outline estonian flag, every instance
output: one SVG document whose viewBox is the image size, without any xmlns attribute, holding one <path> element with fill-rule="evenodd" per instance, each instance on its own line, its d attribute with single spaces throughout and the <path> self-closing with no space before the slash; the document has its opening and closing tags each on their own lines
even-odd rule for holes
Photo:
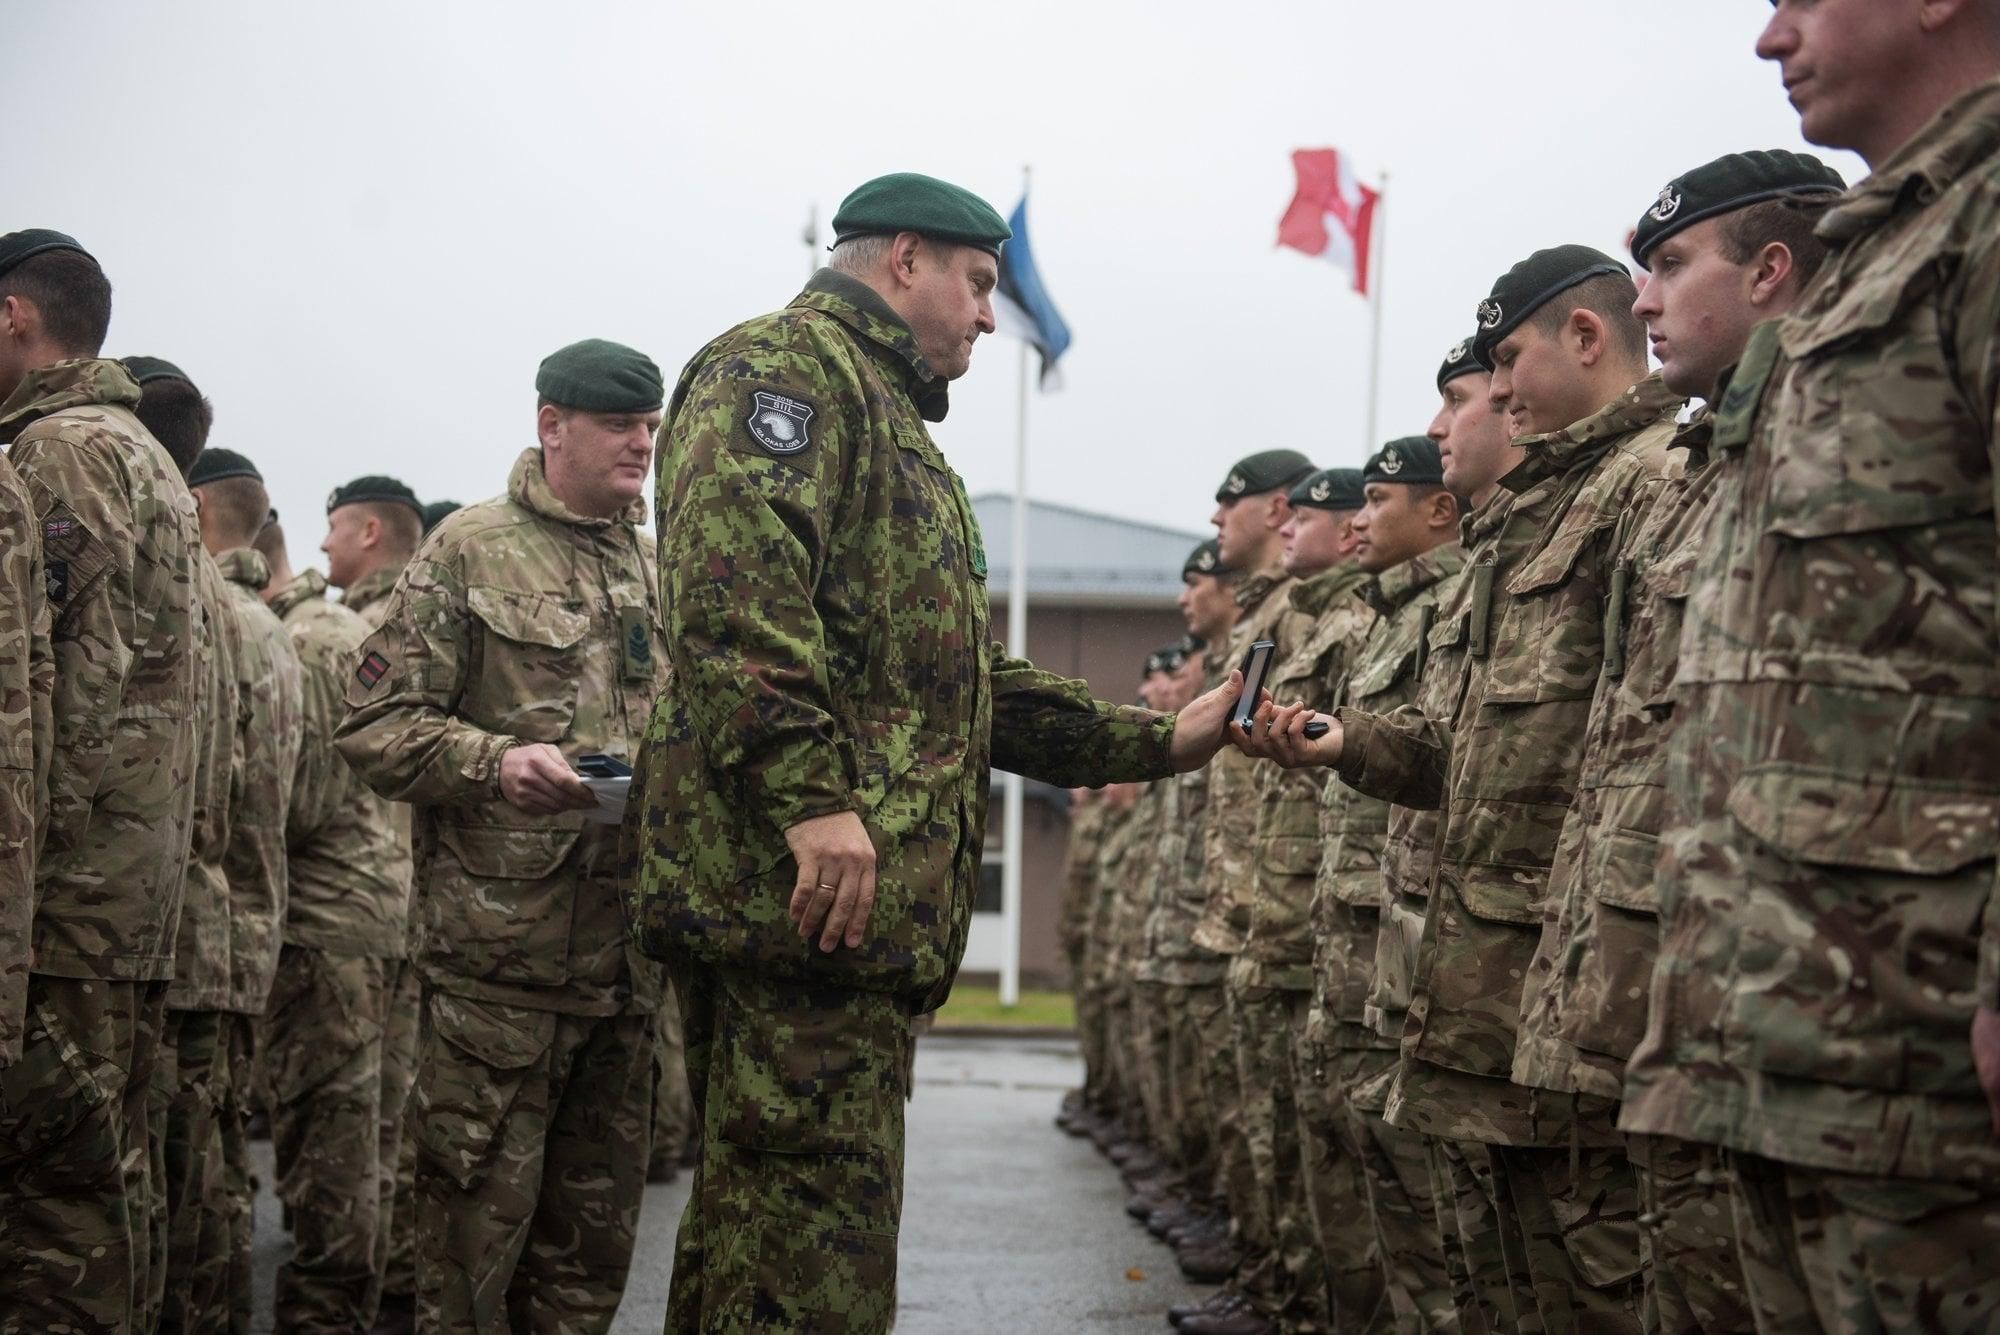
<svg viewBox="0 0 2000 1335">
<path fill-rule="evenodd" d="M 1060 387 L 1061 377 L 1056 365 L 1071 343 L 1071 333 L 1049 297 L 1036 266 L 1029 237 L 1025 194 L 1008 221 L 1013 236 L 1003 244 L 998 286 L 993 305 L 998 329 L 1027 341 L 1037 349 L 1041 357 L 1040 385 L 1045 392 Z"/>
</svg>

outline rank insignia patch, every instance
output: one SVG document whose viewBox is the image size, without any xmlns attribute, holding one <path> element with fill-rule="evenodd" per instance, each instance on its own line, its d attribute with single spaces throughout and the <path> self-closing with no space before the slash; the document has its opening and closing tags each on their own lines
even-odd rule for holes
<svg viewBox="0 0 2000 1335">
<path fill-rule="evenodd" d="M 781 457 L 797 454 L 810 445 L 809 426 L 816 410 L 806 402 L 773 392 L 756 391 L 746 424 L 752 438 L 769 453 Z"/>
<path fill-rule="evenodd" d="M 390 666 L 389 660 L 381 652 L 371 651 L 362 660 L 356 671 L 357 679 L 366 687 L 372 689 L 386 674 Z"/>
</svg>

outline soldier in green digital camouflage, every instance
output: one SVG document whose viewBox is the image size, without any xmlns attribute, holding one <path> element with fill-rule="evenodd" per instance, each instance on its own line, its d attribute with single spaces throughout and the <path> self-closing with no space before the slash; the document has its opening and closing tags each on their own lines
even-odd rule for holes
<svg viewBox="0 0 2000 1335">
<path fill-rule="evenodd" d="M 992 766 L 1066 786 L 1155 778 L 1206 762 L 1217 743 L 1228 692 L 1211 693 L 1175 719 L 1092 701 L 1084 688 L 1007 657 L 989 642 L 984 550 L 967 496 L 924 426 L 945 416 L 948 382 L 966 371 L 976 339 L 993 328 L 990 300 L 1006 226 L 986 203 L 954 186 L 906 173 L 860 186 L 836 213 L 833 261 L 787 309 L 737 325 L 698 353 L 681 375 L 661 437 L 661 574 L 674 670 L 647 737 L 635 917 L 648 949 L 668 959 L 685 1017 L 690 1080 L 703 1125 L 703 1152 L 676 1250 L 669 1330 L 881 1332 L 893 1318 L 910 1018 L 943 1002 L 964 949 Z"/>
<path fill-rule="evenodd" d="M 195 794 L 198 618 L 193 593 L 199 540 L 193 503 L 173 462 L 132 413 L 140 390 L 123 366 L 97 356 L 110 319 L 111 287 L 94 259 L 65 234 L 33 228 L 0 237 L 0 442 L 29 499 L 49 621 L 49 659 L 40 659 L 33 604 L 26 605 L 29 698 L 0 697 L 15 734 L 8 738 L 12 767 L 47 774 L 29 802 L 41 825 L 24 980 L 14 918 L 15 951 L 1 974 L 10 1008 L 0 1033 L 0 1269 L 7 1277 L 7 1320 L 24 1330 L 127 1329 L 141 1317 L 149 1280 L 147 1109 L 173 963 Z"/>
<path fill-rule="evenodd" d="M 1424 1137 L 1388 1125 L 1381 1115 L 1396 1065 L 1396 1041 L 1367 1024 L 1384 895 L 1382 857 L 1390 807 L 1329 777 L 1318 795 L 1316 869 L 1310 913 L 1314 951 L 1309 1007 L 1298 1039 L 1300 1119 L 1316 1139 L 1341 1144 L 1361 1175 L 1367 1210 L 1349 1209 L 1351 1224 L 1370 1230 L 1384 1268 L 1390 1310 L 1397 1330 L 1450 1330 L 1458 1318 L 1438 1231 Z M 1424 647 L 1438 604 L 1464 563 L 1457 541 L 1460 506 L 1445 486 L 1439 445 L 1424 436 L 1390 441 L 1369 458 L 1361 473 L 1363 504 L 1350 523 L 1365 584 L 1353 595 L 1375 613 L 1363 643 L 1352 654 L 1329 702 L 1384 714 L 1412 700 L 1424 667 Z"/>
<path fill-rule="evenodd" d="M 1342 780 L 1377 798 L 1441 810 L 1443 826 L 1411 1007 L 1385 1115 L 1392 1125 L 1490 1146 L 1497 1212 L 1510 1218 L 1533 1289 L 1514 1316 L 1550 1329 L 1638 1330 L 1640 1297 L 1636 1186 L 1606 1098 L 1525 1088 L 1510 1080 L 1526 975 L 1537 943 L 1547 874 L 1577 779 L 1586 716 L 1604 661 L 1604 600 L 1630 531 L 1626 520 L 1650 504 L 1665 478 L 1679 397 L 1646 372 L 1644 327 L 1630 312 L 1637 293 L 1621 264 L 1585 246 L 1541 250 L 1504 275 L 1481 306 L 1473 354 L 1492 370 L 1489 392 L 1527 456 L 1502 480 L 1514 502 L 1490 536 L 1476 533 L 1466 578 L 1433 637 L 1431 671 L 1450 673 L 1452 698 L 1379 716 L 1344 707 L 1324 739 L 1309 743 L 1296 733 L 1311 710 L 1263 710 L 1252 745 L 1296 763 L 1336 763 Z"/>
<path fill-rule="evenodd" d="M 315 570 L 294 573 L 281 523 L 267 518 L 254 544 L 270 568 L 265 600 L 283 622 L 300 657 L 305 685 L 302 748 L 287 824 L 288 896 L 283 945 L 265 1019 L 265 1060 L 272 1086 L 271 1124 L 277 1194 L 287 1207 L 293 1246 L 275 1276 L 276 1324 L 287 1330 L 352 1330 L 373 1326 L 380 1295 L 385 1186 L 390 1186 L 401 1107 L 392 1123 L 384 1114 L 386 1047 L 393 1031 L 394 978 L 407 953 L 411 865 L 406 810 L 369 790 L 334 750 L 333 733 L 342 716 L 346 679 L 372 626 L 360 614 L 327 598 L 328 580 Z M 413 503 L 402 508 L 409 533 L 417 529 Z"/>
<path fill-rule="evenodd" d="M 381 1179 L 377 1211 L 377 1269 L 385 1310 L 398 1320 L 414 1320 L 414 1138 L 406 1134 L 408 1096 L 414 1080 L 421 1006 L 421 974 L 413 955 L 417 914 L 408 912 L 409 937 L 391 962 L 386 1027 L 381 1046 L 379 1163 Z M 434 525 L 433 506 L 420 503 L 407 485 L 394 477 L 369 475 L 335 489 L 328 499 L 328 531 L 320 546 L 328 565 L 327 583 L 341 590 L 340 604 L 358 614 L 371 629 L 379 627 L 389 607 L 389 596 L 405 565 Z M 406 803 L 393 806 L 406 850 L 410 843 L 411 819 Z"/>
<path fill-rule="evenodd" d="M 619 345 L 591 339 L 551 353 L 536 375 L 538 442 L 516 458 L 505 496 L 461 508 L 436 528 L 399 579 L 383 621 L 346 668 L 347 714 L 336 735 L 338 750 L 382 797 L 414 804 L 424 869 L 418 901 L 424 1015 L 411 1127 L 417 1145 L 417 1320 L 423 1330 L 607 1329 L 624 1289 L 647 1165 L 658 969 L 635 952 L 624 917 L 615 826 L 591 820 L 599 803 L 572 767 L 587 752 L 630 759 L 667 671 L 653 561 L 638 531 L 664 385 L 650 358 Z"/>
<path fill-rule="evenodd" d="M 1981 1331 L 2000 1319 L 2000 877 L 2000 677 L 1994 435 L 2000 419 L 2000 4 L 1969 0 L 1918 7 L 1779 3 L 1757 47 L 1778 65 L 1807 141 L 1858 151 L 1872 172 L 1818 220 L 1826 268 L 1787 315 L 1753 332 L 1713 414 L 1711 499 L 1692 569 L 1673 691 L 1674 726 L 1657 879 L 1662 932 L 1647 1023 L 1625 1073 L 1624 1128 L 1717 1146 L 1733 1182 L 1746 1283 L 1758 1329 Z"/>
<path fill-rule="evenodd" d="M 254 1039 L 277 973 L 289 890 L 287 826 L 300 767 L 305 689 L 299 656 L 282 624 L 261 598 L 270 571 L 252 545 L 270 510 L 269 495 L 254 464 L 236 452 L 209 447 L 198 455 L 187 477 L 199 507 L 202 541 L 225 579 L 237 632 L 237 725 L 224 871 L 227 890 L 228 970 L 219 990 L 197 998 L 178 1016 L 175 1031 L 176 1084 L 167 1125 L 168 1267 L 162 1322 L 166 1329 L 247 1332 L 251 1315 L 252 1183 L 249 1148 Z"/>
<path fill-rule="evenodd" d="M 1630 1050 L 1643 1032 L 1659 934 L 1654 867 L 1663 811 L 1673 681 L 1689 579 L 1704 536 L 1717 473 L 1706 466 L 1712 418 L 1706 405 L 1676 435 L 1671 445 L 1684 460 L 1645 513 L 1634 515 L 1606 596 L 1607 659 L 1588 721 L 1578 791 L 1558 843 L 1538 947 L 1528 979 L 1513 1071 L 1518 1083 L 1618 1100 Z M 1718 381 L 1739 356 L 1754 324 L 1782 316 L 1817 272 L 1825 249 L 1812 235 L 1812 199 L 1826 204 L 1842 189 L 1840 178 L 1816 158 L 1780 151 L 1731 154 L 1672 180 L 1638 221 L 1632 254 L 1649 273 L 1633 313 L 1646 320 L 1667 387 L 1715 403 Z M 1714 1149 L 1662 1137 L 1639 1137 L 1630 1150 L 1646 1212 L 1641 1218 L 1648 1330 L 1750 1331 L 1754 1326 L 1736 1256 L 1731 1194 Z"/>
</svg>

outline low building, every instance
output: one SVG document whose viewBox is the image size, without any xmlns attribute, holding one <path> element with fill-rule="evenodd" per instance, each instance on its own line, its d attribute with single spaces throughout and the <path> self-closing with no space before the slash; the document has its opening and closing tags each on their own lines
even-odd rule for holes
<svg viewBox="0 0 2000 1335">
<path fill-rule="evenodd" d="M 1132 700 L 1148 653 L 1181 637 L 1185 628 L 1176 604 L 1184 559 L 1210 533 L 1168 528 L 1031 500 L 1027 519 L 1028 581 L 1027 657 L 1043 669 L 1084 679 L 1101 699 Z M 1020 966 L 1024 987 L 1065 982 L 1066 963 L 1055 934 L 1068 829 L 1067 793 L 1030 781 L 1024 811 Z M 1001 964 L 1002 788 L 996 774 L 985 854 L 986 864 L 963 967 L 968 982 L 993 981 Z M 971 498 L 985 540 L 993 634 L 1004 642 L 1012 567 L 1012 495 L 997 492 Z"/>
</svg>

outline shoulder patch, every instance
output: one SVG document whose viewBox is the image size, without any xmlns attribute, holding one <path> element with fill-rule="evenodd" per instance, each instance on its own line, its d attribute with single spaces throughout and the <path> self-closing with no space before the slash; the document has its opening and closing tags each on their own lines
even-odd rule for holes
<svg viewBox="0 0 2000 1335">
<path fill-rule="evenodd" d="M 390 666 L 390 660 L 378 651 L 370 651 L 362 660 L 356 670 L 356 676 L 363 686 L 372 689 L 386 674 Z"/>
<path fill-rule="evenodd" d="M 70 579 L 69 564 L 66 560 L 48 560 L 44 566 L 45 576 L 46 596 L 49 602 L 60 604 L 67 600 Z"/>
<path fill-rule="evenodd" d="M 755 390 L 750 394 L 745 424 L 752 439 L 770 455 L 788 457 L 804 451 L 811 443 L 811 423 L 817 412 L 813 405 L 799 398 L 769 390 Z"/>
</svg>

